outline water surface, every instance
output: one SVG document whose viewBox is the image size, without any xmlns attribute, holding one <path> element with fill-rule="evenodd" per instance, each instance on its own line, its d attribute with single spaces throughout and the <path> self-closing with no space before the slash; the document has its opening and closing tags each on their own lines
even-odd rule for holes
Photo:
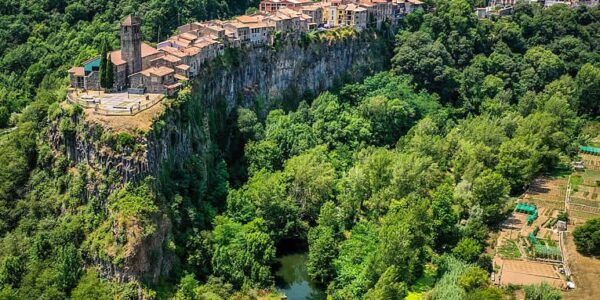
<svg viewBox="0 0 600 300">
<path fill-rule="evenodd" d="M 324 291 L 314 284 L 309 278 L 306 265 L 307 259 L 307 254 L 303 253 L 299 254 L 290 254 L 282 256 L 276 260 L 281 264 L 275 275 L 276 287 L 288 297 L 288 300 L 325 300 L 326 298 Z"/>
</svg>

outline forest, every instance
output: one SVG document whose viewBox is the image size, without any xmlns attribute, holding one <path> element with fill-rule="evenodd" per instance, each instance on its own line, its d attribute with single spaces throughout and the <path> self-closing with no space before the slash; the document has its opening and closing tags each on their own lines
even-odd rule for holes
<svg viewBox="0 0 600 300">
<path fill-rule="evenodd" d="M 418 11 L 405 17 L 396 36 L 389 69 L 357 83 L 348 83 L 300 102 L 295 109 L 273 108 L 265 118 L 250 108 L 238 108 L 233 126 L 243 148 L 243 160 L 232 167 L 230 157 L 215 141 L 209 157 L 189 156 L 184 167 L 126 186 L 108 195 L 106 203 L 86 195 L 85 182 L 90 174 L 85 165 L 71 166 L 65 156 L 54 157 L 47 140 L 48 128 L 67 87 L 66 69 L 97 52 L 106 39 L 117 47 L 117 20 L 132 11 L 143 15 L 143 38 L 152 42 L 171 33 L 177 25 L 189 20 L 232 16 L 258 4 L 253 2 L 181 0 L 155 1 L 48 1 L 0 0 L 0 206 L 0 299 L 167 299 L 256 299 L 260 291 L 273 290 L 273 265 L 278 254 L 291 245 L 308 252 L 307 273 L 333 299 L 403 299 L 426 278 L 434 278 L 427 299 L 501 299 L 515 291 L 492 286 L 488 274 L 493 268 L 490 255 L 484 253 L 490 235 L 511 210 L 515 199 L 538 175 L 564 169 L 581 145 L 597 135 L 600 107 L 600 8 L 556 6 L 544 10 L 538 4 L 518 4 L 509 18 L 477 19 L 468 0 L 436 0 L 432 12 Z M 90 263 L 103 255 L 110 241 L 110 221 L 125 225 L 129 219 L 138 222 L 142 237 L 156 230 L 155 215 L 165 213 L 173 224 L 173 237 L 166 248 L 177 257 L 171 274 L 156 284 L 144 282 L 118 283 L 105 278 Z M 562 299 L 561 293 L 546 285 L 525 287 L 525 299 Z M 211 160 L 208 173 L 199 170 L 205 160 Z M 178 101 L 189 101 L 189 92 L 181 92 Z M 242 181 L 228 181 L 234 171 Z"/>
</svg>

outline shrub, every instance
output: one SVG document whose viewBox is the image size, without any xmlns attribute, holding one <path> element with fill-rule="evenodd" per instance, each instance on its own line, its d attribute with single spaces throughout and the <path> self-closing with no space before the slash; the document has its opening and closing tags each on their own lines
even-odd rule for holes
<svg viewBox="0 0 600 300">
<path fill-rule="evenodd" d="M 557 289 L 544 282 L 543 283 L 534 285 L 530 285 L 525 287 L 525 300 L 558 300 L 562 299 L 562 293 Z"/>
<path fill-rule="evenodd" d="M 121 148 L 129 146 L 130 147 L 132 147 L 135 143 L 135 139 L 131 134 L 124 132 L 122 132 L 117 134 L 116 143 L 117 141 L 117 146 L 121 147 Z"/>
</svg>

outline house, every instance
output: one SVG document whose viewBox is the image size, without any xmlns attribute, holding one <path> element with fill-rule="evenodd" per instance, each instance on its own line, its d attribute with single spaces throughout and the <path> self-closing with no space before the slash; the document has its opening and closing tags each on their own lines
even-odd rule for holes
<svg viewBox="0 0 600 300">
<path fill-rule="evenodd" d="M 240 41 L 242 45 L 243 45 L 249 42 L 250 36 L 250 30 L 249 26 L 236 20 L 232 20 L 234 21 L 230 21 L 224 22 L 223 27 L 225 29 L 226 33 L 229 32 L 231 36 Z"/>
<path fill-rule="evenodd" d="M 160 67 L 153 67 L 145 69 L 137 73 L 130 75 L 131 88 L 143 88 L 146 92 L 153 93 L 160 93 L 170 95 L 174 93 L 181 84 L 175 81 L 175 69 L 162 66 Z"/>
<path fill-rule="evenodd" d="M 291 18 L 292 26 L 292 31 L 297 32 L 307 31 L 309 28 L 308 24 L 312 22 L 312 18 L 308 15 L 304 14 L 299 11 L 287 8 L 283 8 L 276 12 L 276 14 L 284 15 Z"/>
<path fill-rule="evenodd" d="M 293 18 L 290 17 L 284 14 L 278 13 L 274 13 L 276 14 L 271 14 L 265 17 L 264 20 L 268 24 L 274 27 L 276 31 L 283 33 L 293 32 L 294 28 L 293 23 Z"/>
<path fill-rule="evenodd" d="M 311 20 L 308 25 L 309 25 L 309 29 L 311 29 L 322 26 L 325 22 L 324 23 L 323 12 L 323 7 L 319 5 L 306 5 L 308 6 L 304 6 L 297 8 L 293 9 L 297 10 L 303 14 L 308 16 L 312 19 Z"/>
<path fill-rule="evenodd" d="M 100 85 L 99 74 L 101 58 L 102 57 L 98 56 L 83 62 L 83 67 L 75 67 L 71 68 L 68 72 L 70 76 L 71 87 L 91 90 L 95 90 L 100 89 Z"/>
<path fill-rule="evenodd" d="M 263 20 L 264 17 L 260 15 L 256 15 L 254 16 L 242 16 L 236 17 L 236 20 L 248 26 L 249 30 L 249 39 L 250 43 L 256 45 L 260 45 L 267 44 L 271 39 L 272 33 L 275 29 L 275 26 L 264 21 Z"/>
<path fill-rule="evenodd" d="M 348 4 L 346 7 L 346 12 L 345 17 L 346 15 L 345 26 L 353 26 L 360 30 L 367 28 L 367 9 L 359 6 L 355 4 Z"/>
<path fill-rule="evenodd" d="M 265 13 L 273 13 L 283 8 L 288 8 L 292 9 L 310 5 L 313 3 L 311 0 L 262 0 L 259 6 L 259 11 Z"/>
</svg>

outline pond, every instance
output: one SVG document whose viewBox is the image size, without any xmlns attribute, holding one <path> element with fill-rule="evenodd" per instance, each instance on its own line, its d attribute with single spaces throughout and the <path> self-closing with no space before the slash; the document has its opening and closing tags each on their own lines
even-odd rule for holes
<svg viewBox="0 0 600 300">
<path fill-rule="evenodd" d="M 309 278 L 306 265 L 307 261 L 307 253 L 300 253 L 298 254 L 288 254 L 280 257 L 277 260 L 280 264 L 279 268 L 275 274 L 275 280 L 277 289 L 285 294 L 289 300 L 322 300 L 326 299 L 326 295 L 324 291 L 315 285 Z"/>
</svg>

